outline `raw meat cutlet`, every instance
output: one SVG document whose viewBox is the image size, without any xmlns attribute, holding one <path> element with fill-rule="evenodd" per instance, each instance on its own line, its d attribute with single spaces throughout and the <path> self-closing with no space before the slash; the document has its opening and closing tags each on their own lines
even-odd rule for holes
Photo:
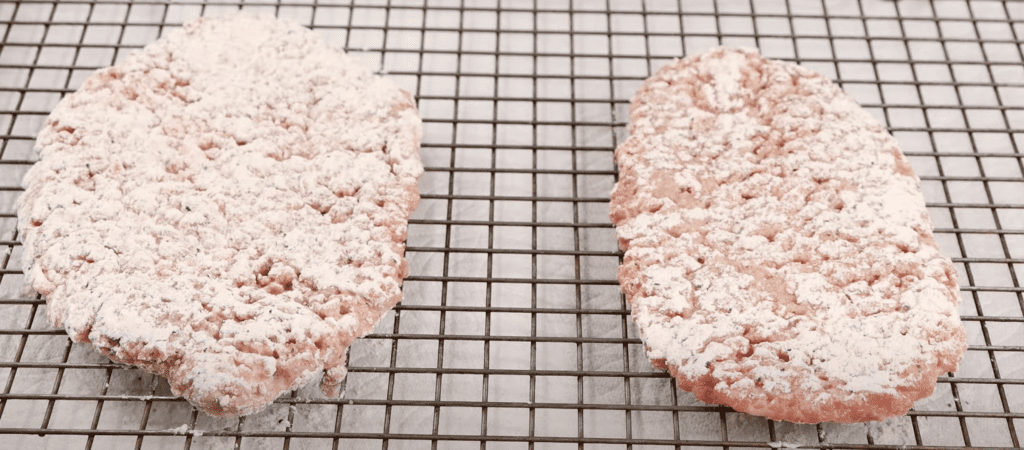
<svg viewBox="0 0 1024 450">
<path fill-rule="evenodd" d="M 267 16 L 239 15 L 221 19 L 200 19 L 129 56 L 122 64 L 96 72 L 54 109 L 36 142 L 40 160 L 26 175 L 18 212 L 27 282 L 46 297 L 50 321 L 78 342 L 88 342 L 116 362 L 130 364 L 167 378 L 172 389 L 209 414 L 219 416 L 251 414 L 323 373 L 322 390 L 334 396 L 345 373 L 346 350 L 353 340 L 365 334 L 401 299 L 401 283 L 408 271 L 404 253 L 408 216 L 418 203 L 420 120 L 411 97 L 387 80 L 376 76 L 305 28 Z"/>
<path fill-rule="evenodd" d="M 631 103 L 630 137 L 614 153 L 621 173 L 611 197 L 611 215 L 625 257 L 618 276 L 653 365 L 670 370 L 681 387 L 706 402 L 773 419 L 807 423 L 868 421 L 904 414 L 915 401 L 931 394 L 941 373 L 955 370 L 967 345 L 958 314 L 959 290 L 951 260 L 939 253 L 917 179 L 895 140 L 848 95 L 819 74 L 792 64 L 764 59 L 753 50 L 716 49 L 669 64 L 643 84 Z"/>
</svg>

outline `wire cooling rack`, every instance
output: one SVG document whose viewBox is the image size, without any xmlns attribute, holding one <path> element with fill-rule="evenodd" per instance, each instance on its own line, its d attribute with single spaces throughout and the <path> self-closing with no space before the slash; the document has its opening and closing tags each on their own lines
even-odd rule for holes
<svg viewBox="0 0 1024 450">
<path fill-rule="evenodd" d="M 8 0 L 0 4 L 0 240 L 3 249 L 0 289 L 0 448 L 190 449 L 485 448 L 491 449 L 606 448 L 1009 448 L 1020 447 L 1024 416 L 1024 71 L 1022 60 L 1024 4 L 1009 2 L 833 0 L 746 1 L 417 1 L 161 2 Z M 393 79 L 416 96 L 424 122 L 422 202 L 411 221 L 407 255 L 413 272 L 405 283 L 405 300 L 371 335 L 352 346 L 346 390 L 341 398 L 326 398 L 311 386 L 281 397 L 263 413 L 237 419 L 212 419 L 170 394 L 166 381 L 109 361 L 46 324 L 44 301 L 24 292 L 14 206 L 22 175 L 33 162 L 32 144 L 50 109 L 96 68 L 107 66 L 196 16 L 224 14 L 240 9 L 296 19 Z M 800 63 L 832 78 L 850 92 L 896 136 L 920 176 L 939 242 L 958 267 L 970 346 L 958 372 L 941 378 L 934 396 L 919 402 L 907 416 L 881 423 L 800 425 L 769 421 L 698 402 L 649 365 L 614 277 L 620 256 L 607 215 L 609 192 L 617 176 L 611 152 L 624 137 L 629 99 L 641 81 L 672 58 L 719 45 L 758 47 L 766 56 Z"/>
</svg>

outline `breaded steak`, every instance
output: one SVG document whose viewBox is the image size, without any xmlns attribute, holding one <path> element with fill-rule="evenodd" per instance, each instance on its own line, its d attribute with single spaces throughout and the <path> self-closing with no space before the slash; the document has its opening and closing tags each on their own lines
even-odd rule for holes
<svg viewBox="0 0 1024 450">
<path fill-rule="evenodd" d="M 778 420 L 807 423 L 871 421 L 906 413 L 914 401 L 932 394 L 938 375 L 955 370 L 966 347 L 965 332 L 958 315 L 959 289 L 953 264 L 938 250 L 917 177 L 892 136 L 848 95 L 822 76 L 797 65 L 764 59 L 754 51 L 719 48 L 669 64 L 644 83 L 632 100 L 629 139 L 615 150 L 621 176 L 611 195 L 611 215 L 625 257 L 618 276 L 653 365 L 669 369 L 681 387 L 703 401 Z"/>
<path fill-rule="evenodd" d="M 322 390 L 335 396 L 345 372 L 346 349 L 355 339 L 365 334 L 402 298 L 401 284 L 408 271 L 404 255 L 408 216 L 418 203 L 420 122 L 413 99 L 390 81 L 373 74 L 305 28 L 267 16 L 236 15 L 227 19 L 200 19 L 131 55 L 118 65 L 97 71 L 54 109 L 36 143 L 40 161 L 26 174 L 18 211 L 27 283 L 46 297 L 50 321 L 78 342 L 88 342 L 116 362 L 130 364 L 167 378 L 173 391 L 214 416 L 253 414 L 285 392 L 302 386 L 323 372 Z"/>
</svg>

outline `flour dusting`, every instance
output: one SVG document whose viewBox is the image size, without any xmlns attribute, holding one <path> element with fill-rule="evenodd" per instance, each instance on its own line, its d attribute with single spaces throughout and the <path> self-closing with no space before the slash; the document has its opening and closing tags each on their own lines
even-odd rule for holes
<svg viewBox="0 0 1024 450">
<path fill-rule="evenodd" d="M 400 284 L 408 271 L 404 257 L 407 220 L 418 201 L 420 121 L 410 96 L 322 41 L 314 32 L 287 21 L 241 14 L 225 19 L 200 19 L 129 56 L 122 64 L 97 71 L 54 109 L 36 143 L 40 160 L 24 177 L 25 193 L 19 200 L 19 228 L 25 247 L 24 269 L 29 285 L 47 297 L 49 320 L 79 342 L 89 342 L 116 362 L 131 364 L 168 378 L 173 391 L 213 415 L 250 414 L 324 373 L 322 388 L 334 395 L 345 372 L 346 348 L 366 332 L 401 298 Z"/>
<path fill-rule="evenodd" d="M 753 50 L 718 49 L 670 64 L 645 82 L 632 102 L 629 139 L 615 151 L 621 177 L 612 194 L 611 214 L 625 258 L 618 275 L 652 363 L 670 369 L 683 389 L 694 392 L 699 399 L 774 419 L 802 422 L 875 420 L 905 413 L 916 400 L 930 395 L 940 374 L 954 370 L 965 348 L 965 333 L 958 317 L 959 289 L 951 261 L 938 250 L 916 176 L 894 140 L 870 115 L 827 79 L 797 65 L 763 59 Z"/>
</svg>

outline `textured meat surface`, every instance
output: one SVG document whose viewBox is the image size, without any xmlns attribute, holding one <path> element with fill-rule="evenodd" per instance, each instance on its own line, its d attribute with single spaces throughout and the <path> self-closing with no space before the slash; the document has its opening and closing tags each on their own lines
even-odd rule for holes
<svg viewBox="0 0 1024 450">
<path fill-rule="evenodd" d="M 323 373 L 323 392 L 334 396 L 345 373 L 346 350 L 355 338 L 366 334 L 401 297 L 401 283 L 408 271 L 404 256 L 408 217 L 418 202 L 420 122 L 412 97 L 323 42 L 313 31 L 269 17 L 240 15 L 224 19 L 201 19 L 144 48 L 116 66 L 96 72 L 54 109 L 37 140 L 40 161 L 27 173 L 19 206 L 19 228 L 25 248 L 24 269 L 29 285 L 46 296 L 50 321 L 79 342 L 88 342 L 116 362 L 132 364 L 167 378 L 173 391 L 214 416 L 250 414 Z"/>
<path fill-rule="evenodd" d="M 917 179 L 895 140 L 847 94 L 820 75 L 796 65 L 764 59 L 753 50 L 717 49 L 671 63 L 645 82 L 632 101 L 629 139 L 615 150 L 621 176 L 612 193 L 611 214 L 625 258 L 618 275 L 652 363 L 673 373 L 682 389 L 694 392 L 699 399 L 772 419 L 806 423 L 868 421 L 903 414 L 918 400 L 932 394 L 939 374 L 955 370 L 967 344 L 957 310 L 959 290 L 951 260 L 939 253 Z"/>
</svg>

